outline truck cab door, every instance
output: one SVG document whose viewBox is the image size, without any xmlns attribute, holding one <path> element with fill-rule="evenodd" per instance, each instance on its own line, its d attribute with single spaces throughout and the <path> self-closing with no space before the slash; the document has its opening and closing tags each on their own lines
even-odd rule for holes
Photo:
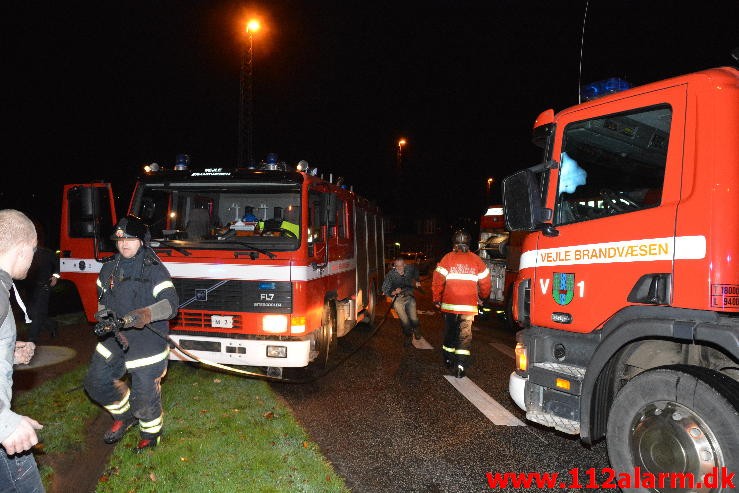
<svg viewBox="0 0 739 493">
<path fill-rule="evenodd" d="M 116 220 L 114 197 L 110 183 L 93 183 L 91 184 L 70 184 L 64 186 L 62 200 L 60 238 L 60 270 L 62 277 L 71 281 L 75 284 L 80 295 L 88 320 L 92 321 L 97 308 L 96 280 L 102 265 L 101 260 L 114 254 L 116 252 L 114 242 L 110 239 Z"/>
<path fill-rule="evenodd" d="M 600 104 L 579 106 L 558 115 L 552 157 L 560 166 L 549 171 L 546 204 L 553 212 L 552 224 L 555 230 L 536 232 L 535 251 L 526 253 L 521 262 L 521 269 L 535 267 L 531 282 L 531 324 L 578 332 L 589 332 L 599 327 L 620 309 L 631 304 L 669 305 L 674 257 L 680 254 L 682 238 L 676 238 L 675 223 L 680 194 L 686 91 L 681 85 Z"/>
</svg>

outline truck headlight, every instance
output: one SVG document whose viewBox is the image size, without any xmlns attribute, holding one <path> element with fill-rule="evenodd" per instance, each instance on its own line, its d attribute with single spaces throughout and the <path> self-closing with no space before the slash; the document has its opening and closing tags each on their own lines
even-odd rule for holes
<svg viewBox="0 0 739 493">
<path fill-rule="evenodd" d="M 288 321 L 286 315 L 264 315 L 262 323 L 262 329 L 264 332 L 275 333 L 283 333 L 287 331 Z"/>
</svg>

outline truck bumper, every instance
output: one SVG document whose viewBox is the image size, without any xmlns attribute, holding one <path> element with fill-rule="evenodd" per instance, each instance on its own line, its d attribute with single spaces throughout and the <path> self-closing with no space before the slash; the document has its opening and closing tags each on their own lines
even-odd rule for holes
<svg viewBox="0 0 739 493">
<path fill-rule="evenodd" d="M 304 367 L 308 365 L 310 352 L 310 340 L 290 341 L 250 340 L 211 337 L 180 335 L 171 334 L 171 337 L 190 354 L 207 361 L 223 364 L 254 366 L 279 367 Z M 196 361 L 176 348 L 170 352 L 169 359 L 181 361 Z M 268 356 L 268 349 L 275 349 L 280 348 L 285 357 L 278 357 Z"/>
<path fill-rule="evenodd" d="M 509 377 L 509 393 L 514 402 L 523 410 L 526 411 L 525 396 L 525 389 L 528 378 L 520 377 L 514 370 Z"/>
</svg>

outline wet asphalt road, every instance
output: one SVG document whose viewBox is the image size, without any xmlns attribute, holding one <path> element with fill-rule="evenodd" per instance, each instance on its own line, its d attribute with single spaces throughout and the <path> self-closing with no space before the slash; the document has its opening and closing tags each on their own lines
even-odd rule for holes
<svg viewBox="0 0 739 493">
<path fill-rule="evenodd" d="M 578 439 L 528 422 L 526 427 L 495 425 L 446 380 L 440 352 L 443 329 L 441 314 L 419 314 L 424 337 L 435 349 L 403 348 L 398 319 L 390 317 L 376 332 L 362 324 L 341 340 L 337 358 L 345 361 L 321 378 L 306 384 L 272 384 L 272 388 L 290 405 L 298 419 L 354 492 L 472 492 L 491 491 L 486 473 L 507 472 L 557 472 L 570 484 L 569 470 L 579 467 L 580 483 L 587 483 L 586 469 L 608 467 L 604 442 L 587 449 Z M 512 348 L 515 336 L 498 320 L 476 321 L 473 331 L 473 367 L 467 374 L 474 383 L 524 423 L 524 413 L 511 401 L 507 391 L 508 379 L 514 360 L 489 344 L 502 343 Z M 419 295 L 419 312 L 432 311 L 427 280 L 424 284 L 425 293 Z M 568 488 L 546 489 L 508 487 L 505 491 L 575 491 Z M 383 302 L 378 308 L 377 323 L 381 322 L 388 305 Z M 587 491 L 607 491 L 590 487 Z"/>
</svg>

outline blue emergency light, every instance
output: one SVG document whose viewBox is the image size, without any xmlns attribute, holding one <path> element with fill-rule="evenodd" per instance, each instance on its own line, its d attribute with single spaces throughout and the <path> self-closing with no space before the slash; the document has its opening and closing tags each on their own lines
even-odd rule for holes
<svg viewBox="0 0 739 493">
<path fill-rule="evenodd" d="M 594 99 L 626 90 L 632 87 L 630 83 L 618 77 L 614 77 L 581 86 L 580 91 L 580 96 L 583 101 L 589 101 Z"/>
</svg>

